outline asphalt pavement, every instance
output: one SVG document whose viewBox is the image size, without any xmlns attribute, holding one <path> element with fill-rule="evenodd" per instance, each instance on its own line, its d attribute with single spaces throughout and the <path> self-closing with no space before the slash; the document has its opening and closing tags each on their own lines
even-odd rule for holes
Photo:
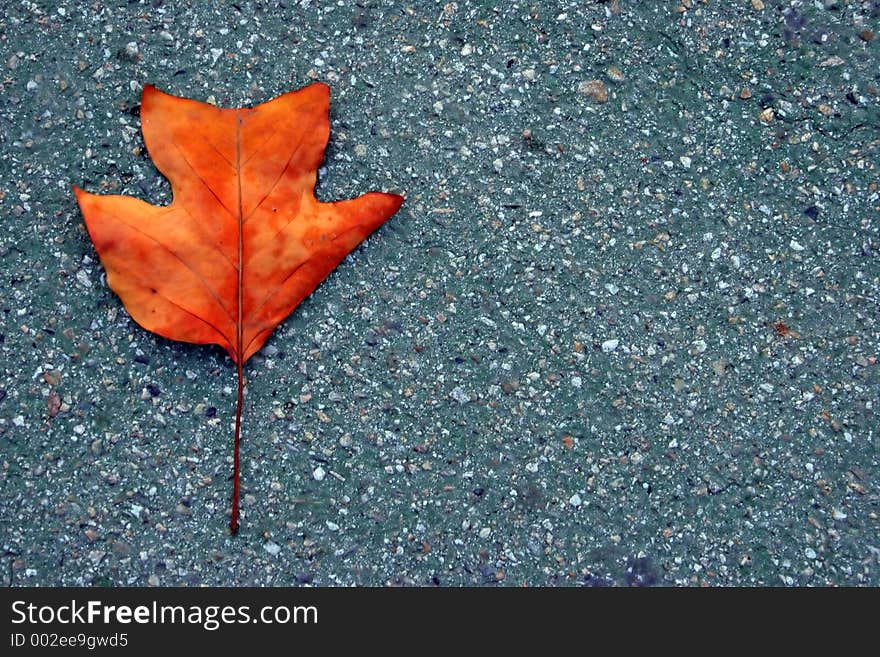
<svg viewBox="0 0 880 657">
<path fill-rule="evenodd" d="M 880 349 L 880 89 L 877 29 L 880 3 L 865 1 L 476 2 L 95 2 L 5 2 L 0 19 L 0 398 L 0 582 L 17 586 L 341 585 L 650 586 L 876 585 L 880 583 L 878 372 Z M 109 289 L 70 188 L 128 194 L 162 206 L 171 191 L 144 151 L 138 111 L 143 84 L 226 107 L 258 104 L 317 79 L 331 86 L 331 137 L 317 192 L 325 202 L 377 190 L 406 194 L 404 208 L 342 263 L 246 366 L 241 533 L 228 534 L 236 369 L 221 349 L 170 342 L 138 327 Z"/>
</svg>

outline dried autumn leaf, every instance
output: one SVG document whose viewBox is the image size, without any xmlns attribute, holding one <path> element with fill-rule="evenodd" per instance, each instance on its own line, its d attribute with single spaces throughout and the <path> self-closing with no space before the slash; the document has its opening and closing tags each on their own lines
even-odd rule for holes
<svg viewBox="0 0 880 657">
<path fill-rule="evenodd" d="M 238 392 L 235 432 L 233 495 L 230 528 L 234 534 L 238 529 L 239 457 L 244 363 L 263 346 L 271 333 L 360 242 L 398 210 L 403 200 L 400 195 L 372 192 L 351 200 L 323 203 L 314 197 L 314 187 L 329 135 L 329 87 L 319 82 L 252 108 L 227 109 L 168 95 L 147 84 L 142 92 L 141 117 L 144 140 L 153 162 L 172 184 L 173 203 L 161 208 L 127 196 L 98 196 L 73 187 L 87 227 L 107 275 L 108 285 L 117 293 L 133 319 L 148 330 L 172 340 L 223 346 L 237 366 Z"/>
</svg>

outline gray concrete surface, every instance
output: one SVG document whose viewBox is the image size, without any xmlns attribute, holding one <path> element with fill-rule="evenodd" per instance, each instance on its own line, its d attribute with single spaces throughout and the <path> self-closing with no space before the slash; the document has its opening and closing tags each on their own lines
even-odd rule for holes
<svg viewBox="0 0 880 657">
<path fill-rule="evenodd" d="M 851 0 L 498 3 L 468 2 L 42 2 L 4 0 L 0 24 L 0 446 L 0 579 L 12 585 L 878 585 L 878 316 L 880 312 L 878 2 Z M 350 197 L 373 189 L 406 193 L 404 209 L 362 246 L 282 326 L 247 368 L 242 534 L 228 534 L 235 368 L 219 349 L 171 343 L 135 326 L 106 285 L 69 185 L 168 203 L 170 189 L 143 151 L 137 111 L 142 84 L 229 107 L 260 102 L 317 78 L 332 86 L 332 136 L 318 190 L 322 200 Z"/>
</svg>

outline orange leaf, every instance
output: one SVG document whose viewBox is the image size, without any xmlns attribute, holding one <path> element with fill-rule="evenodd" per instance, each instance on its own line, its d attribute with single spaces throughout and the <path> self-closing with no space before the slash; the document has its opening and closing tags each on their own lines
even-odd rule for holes
<svg viewBox="0 0 880 657">
<path fill-rule="evenodd" d="M 107 274 L 108 285 L 118 294 L 132 318 L 146 329 L 173 340 L 222 346 L 237 366 L 239 395 L 236 419 L 235 464 L 231 532 L 238 531 L 239 466 L 238 461 L 244 363 L 263 346 L 271 333 L 360 242 L 398 210 L 404 199 L 398 195 L 372 192 L 351 200 L 323 203 L 314 197 L 314 186 L 329 135 L 329 86 L 315 83 L 252 108 L 227 109 L 168 95 L 147 84 L 142 92 L 141 117 L 144 140 L 155 165 L 170 181 L 174 196 L 172 204 L 161 208 L 127 196 L 98 196 L 73 187 L 90 235 Z"/>
</svg>

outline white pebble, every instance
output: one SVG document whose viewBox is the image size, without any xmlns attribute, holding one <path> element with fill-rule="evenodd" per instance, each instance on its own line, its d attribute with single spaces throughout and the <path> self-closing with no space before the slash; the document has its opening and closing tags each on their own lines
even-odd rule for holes
<svg viewBox="0 0 880 657">
<path fill-rule="evenodd" d="M 604 341 L 601 346 L 603 352 L 608 353 L 615 351 L 619 345 L 619 339 L 614 338 Z"/>
<path fill-rule="evenodd" d="M 460 404 L 465 404 L 471 401 L 470 395 L 460 386 L 457 386 L 451 391 L 450 396 Z"/>
<path fill-rule="evenodd" d="M 321 481 L 325 478 L 326 474 L 325 470 L 319 465 L 313 472 L 313 478 L 317 481 Z"/>
<path fill-rule="evenodd" d="M 578 493 L 574 493 L 569 499 L 569 504 L 574 507 L 578 507 L 582 505 L 582 500 Z"/>
<path fill-rule="evenodd" d="M 279 554 L 281 550 L 281 546 L 272 541 L 268 541 L 270 542 L 265 543 L 263 547 L 270 555 L 275 556 Z"/>
</svg>

